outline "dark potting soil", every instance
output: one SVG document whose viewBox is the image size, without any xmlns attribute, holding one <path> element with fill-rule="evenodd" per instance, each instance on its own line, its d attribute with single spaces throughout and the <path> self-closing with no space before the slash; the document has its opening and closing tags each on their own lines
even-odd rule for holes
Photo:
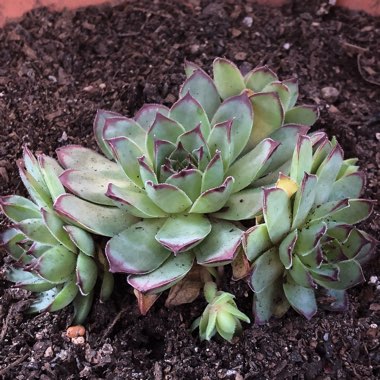
<svg viewBox="0 0 380 380">
<path fill-rule="evenodd" d="M 177 97 L 179 84 L 184 80 L 183 63 L 185 58 L 199 63 L 209 71 L 215 56 L 224 56 L 236 62 L 244 71 L 265 63 L 284 77 L 298 76 L 301 84 L 301 102 L 319 104 L 322 115 L 315 128 L 337 136 L 348 157 L 357 156 L 368 178 L 365 196 L 379 200 L 380 126 L 380 19 L 331 7 L 327 1 L 296 1 L 280 9 L 270 9 L 242 0 L 220 2 L 191 0 L 176 3 L 169 1 L 130 0 L 124 6 L 89 8 L 73 12 L 54 13 L 45 9 L 35 10 L 18 23 L 11 23 L 0 30 L 0 194 L 25 194 L 17 173 L 15 160 L 20 157 L 22 144 L 26 144 L 33 150 L 52 155 L 58 146 L 75 143 L 95 147 L 92 135 L 92 122 L 97 108 L 113 110 L 130 116 L 145 102 L 172 104 Z M 380 261 L 377 256 L 365 269 L 367 282 L 349 291 L 350 307 L 344 314 L 321 311 L 309 322 L 291 310 L 282 320 L 274 320 L 264 326 L 245 325 L 243 335 L 231 344 L 224 341 L 200 342 L 196 334 L 190 334 L 188 329 L 193 319 L 200 314 L 205 304 L 201 297 L 192 304 L 170 309 L 164 307 L 164 294 L 145 317 L 139 315 L 133 294 L 122 275 L 118 277 L 115 296 L 104 305 L 96 301 L 86 325 L 87 333 L 84 344 L 74 344 L 64 334 L 70 322 L 71 309 L 31 317 L 23 313 L 28 304 L 29 293 L 11 287 L 6 281 L 0 281 L 0 377 L 7 379 L 254 379 L 374 379 L 380 377 L 380 284 L 374 276 L 379 275 Z M 236 293 L 238 306 L 246 313 L 251 313 L 251 294 L 245 283 L 232 283 L 226 274 L 222 288 Z M 379 238 L 379 205 L 363 229 Z M 327 91 L 324 87 L 334 87 L 337 91 Z M 7 227 L 3 218 L 0 228 Z"/>
</svg>

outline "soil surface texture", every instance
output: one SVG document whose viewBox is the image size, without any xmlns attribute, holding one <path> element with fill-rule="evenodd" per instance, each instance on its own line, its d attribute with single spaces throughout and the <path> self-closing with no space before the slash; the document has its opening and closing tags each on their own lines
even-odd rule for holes
<svg viewBox="0 0 380 380">
<path fill-rule="evenodd" d="M 44 9 L 34 10 L 17 23 L 10 23 L 0 30 L 0 195 L 25 193 L 16 169 L 16 159 L 20 158 L 22 145 L 26 144 L 33 151 L 54 155 L 55 148 L 74 143 L 96 148 L 92 134 L 92 122 L 98 107 L 131 116 L 146 102 L 171 104 L 176 100 L 180 83 L 184 80 L 183 63 L 185 58 L 200 63 L 208 72 L 215 57 L 224 56 L 234 61 L 245 71 L 265 63 L 284 79 L 297 75 L 301 86 L 301 103 L 317 103 L 322 114 L 313 130 L 326 130 L 330 136 L 336 135 L 343 147 L 347 158 L 356 156 L 367 175 L 366 197 L 379 200 L 380 126 L 380 19 L 332 7 L 328 1 L 296 1 L 279 9 L 268 8 L 243 0 L 210 1 L 191 0 L 175 3 L 171 1 L 129 0 L 126 4 L 55 13 Z M 217 339 L 210 342 L 200 342 L 197 335 L 189 332 L 190 323 L 204 310 L 205 302 L 201 297 L 192 304 L 168 309 L 164 305 L 166 295 L 162 296 L 145 317 L 139 315 L 133 293 L 122 275 L 117 277 L 116 293 L 106 305 L 96 301 L 86 325 L 85 343 L 73 342 L 64 335 L 71 318 L 71 309 L 34 316 L 24 314 L 30 293 L 10 287 L 8 282 L 0 279 L 0 378 L 16 380 L 84 379 L 292 379 L 380 379 L 380 281 L 380 260 L 378 255 L 365 269 L 366 282 L 349 291 L 350 306 L 346 314 L 321 311 L 309 322 L 292 310 L 283 318 L 263 326 L 245 325 L 243 334 L 231 344 Z M 228 270 L 222 288 L 236 294 L 239 309 L 251 315 L 251 294 L 246 283 L 230 281 Z M 371 219 L 361 227 L 379 239 L 379 205 Z M 6 221 L 2 218 L 0 228 L 6 229 Z M 1 251 L 0 265 L 7 261 Z"/>
</svg>

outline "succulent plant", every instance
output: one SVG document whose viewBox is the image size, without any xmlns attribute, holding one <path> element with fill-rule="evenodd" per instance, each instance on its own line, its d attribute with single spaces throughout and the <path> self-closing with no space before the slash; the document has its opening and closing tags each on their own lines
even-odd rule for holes
<svg viewBox="0 0 380 380">
<path fill-rule="evenodd" d="M 101 299 L 108 299 L 113 287 L 113 275 L 108 272 L 106 260 L 98 256 L 102 253 L 97 251 L 95 242 L 90 234 L 84 230 L 62 220 L 53 209 L 53 202 L 65 193 L 64 189 L 58 177 L 64 171 L 55 160 L 44 155 L 39 155 L 38 159 L 25 147 L 23 159 L 18 165 L 21 178 L 32 200 L 16 195 L 0 197 L 0 205 L 2 212 L 15 224 L 0 235 L 0 243 L 14 260 L 14 264 L 6 271 L 6 277 L 17 286 L 36 293 L 36 297 L 29 308 L 29 312 L 54 311 L 61 309 L 73 302 L 75 310 L 75 319 L 78 323 L 83 322 L 91 308 L 95 285 L 98 277 L 102 277 Z"/>
<path fill-rule="evenodd" d="M 264 175 L 264 180 L 290 159 L 298 133 L 306 133 L 309 125 L 295 124 L 283 125 L 285 119 L 282 115 L 279 123 L 265 127 L 259 115 L 276 112 L 277 107 L 284 108 L 276 91 L 272 91 L 260 101 L 260 109 L 254 119 L 255 96 L 268 94 L 264 92 L 252 94 L 252 90 L 243 88 L 227 97 L 226 88 L 234 64 L 216 59 L 214 66 L 215 83 L 204 71 L 189 63 L 185 66 L 190 75 L 180 90 L 180 99 L 170 108 L 154 104 L 144 105 L 133 119 L 106 111 L 98 111 L 94 124 L 95 138 L 105 157 L 89 149 L 78 146 L 67 146 L 57 150 L 58 160 L 66 170 L 60 177 L 65 187 L 77 196 L 104 207 L 118 207 L 136 218 L 136 222 L 117 234 L 107 234 L 98 230 L 92 231 L 111 237 L 105 251 L 112 272 L 129 273 L 128 282 L 140 292 L 160 292 L 182 279 L 191 269 L 194 261 L 203 266 L 218 266 L 230 263 L 234 258 L 240 245 L 243 227 L 237 222 L 253 218 L 261 209 L 262 189 L 254 186 L 255 180 Z M 82 211 L 72 209 L 70 201 L 57 200 L 54 210 L 82 226 Z M 296 98 L 296 92 L 292 86 L 292 105 Z M 290 92 L 285 85 L 275 85 L 284 91 Z"/>
<path fill-rule="evenodd" d="M 317 310 L 317 300 L 321 295 L 326 308 L 341 310 L 347 306 L 346 289 L 364 280 L 361 265 L 371 257 L 376 241 L 366 233 L 352 226 L 370 216 L 374 203 L 360 198 L 364 183 L 364 174 L 358 171 L 355 159 L 344 160 L 341 147 L 322 132 L 305 135 L 319 115 L 315 106 L 297 106 L 298 84 L 296 79 L 282 81 L 266 66 L 254 69 L 244 76 L 232 62 L 218 57 L 213 64 L 213 79 L 195 63 L 185 63 L 186 80 L 180 89 L 179 100 L 169 108 L 158 104 L 145 104 L 132 119 L 110 111 L 98 111 L 94 123 L 94 135 L 102 154 L 78 145 L 70 145 L 57 149 L 58 162 L 44 155 L 35 157 L 25 147 L 23 160 L 19 165 L 20 176 L 32 200 L 14 195 L 0 198 L 0 208 L 14 225 L 0 235 L 0 242 L 15 262 L 6 272 L 9 281 L 38 294 L 29 311 L 58 310 L 73 302 L 78 324 L 85 319 L 90 309 L 97 279 L 101 279 L 101 300 L 109 296 L 113 286 L 113 272 L 128 273 L 128 281 L 134 288 L 140 309 L 144 315 L 164 289 L 172 288 L 166 303 L 170 306 L 194 300 L 205 282 L 204 293 L 209 305 L 192 326 L 199 329 L 201 339 L 210 339 L 216 332 L 229 342 L 241 327 L 240 320 L 249 322 L 249 318 L 238 310 L 231 294 L 217 290 L 210 278 L 218 272 L 215 268 L 232 263 L 235 279 L 247 277 L 254 294 L 253 308 L 257 324 L 266 322 L 271 316 L 282 316 L 291 306 L 309 319 Z"/>
<path fill-rule="evenodd" d="M 357 229 L 353 225 L 367 218 L 372 212 L 373 202 L 359 198 L 364 186 L 364 176 L 354 164 L 356 160 L 344 160 L 342 150 L 335 140 L 329 141 L 324 133 L 316 133 L 310 136 L 300 135 L 291 161 L 289 177 L 281 173 L 276 185 L 264 188 L 262 217 L 258 218 L 258 224 L 244 232 L 243 245 L 246 256 L 252 264 L 248 282 L 254 293 L 254 302 L 253 309 L 257 323 L 265 323 L 272 315 L 281 316 L 291 307 L 309 319 L 317 312 L 316 293 L 332 300 L 326 306 L 333 310 L 343 310 L 347 305 L 346 289 L 364 281 L 361 265 L 369 259 L 374 251 L 376 241 L 363 231 Z"/>
<path fill-rule="evenodd" d="M 244 151 L 249 151 L 253 147 L 276 130 L 287 124 L 295 124 L 309 126 L 313 125 L 319 116 L 318 110 L 316 106 L 304 105 L 296 105 L 299 93 L 298 80 L 295 78 L 279 81 L 278 76 L 266 66 L 261 66 L 249 71 L 244 77 L 235 64 L 224 58 L 216 58 L 213 63 L 213 74 L 215 87 L 218 93 L 223 100 L 240 94 L 246 92 L 249 96 L 253 108 L 254 118 L 252 132 Z M 181 88 L 180 95 L 184 96 L 189 90 L 197 100 L 203 100 L 206 95 L 201 91 L 196 91 L 199 87 L 199 83 L 211 79 L 200 67 L 191 62 L 185 62 L 185 71 L 188 78 Z"/>
<path fill-rule="evenodd" d="M 228 341 L 231 341 L 234 336 L 241 332 L 242 328 L 240 320 L 250 324 L 250 319 L 243 313 L 239 311 L 234 300 L 235 297 L 229 293 L 217 290 L 216 284 L 213 282 L 207 282 L 204 287 L 204 294 L 208 304 L 201 317 L 197 318 L 192 325 L 192 331 L 199 327 L 199 335 L 201 340 L 209 340 L 217 333 L 223 338 Z"/>
</svg>

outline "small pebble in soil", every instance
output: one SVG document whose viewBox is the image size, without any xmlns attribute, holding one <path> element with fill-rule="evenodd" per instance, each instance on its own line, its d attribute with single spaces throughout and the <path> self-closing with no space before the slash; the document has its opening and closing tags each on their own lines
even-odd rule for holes
<svg viewBox="0 0 380 380">
<path fill-rule="evenodd" d="M 321 90 L 321 95 L 323 99 L 330 103 L 334 103 L 338 98 L 340 94 L 340 92 L 337 88 L 330 86 L 326 86 L 328 87 L 323 87 Z"/>
<path fill-rule="evenodd" d="M 71 339 L 71 342 L 75 345 L 83 345 L 85 342 L 85 338 L 81 336 L 74 338 Z"/>
<path fill-rule="evenodd" d="M 253 18 L 248 16 L 243 19 L 243 24 L 248 27 L 251 27 L 253 23 Z"/>
</svg>

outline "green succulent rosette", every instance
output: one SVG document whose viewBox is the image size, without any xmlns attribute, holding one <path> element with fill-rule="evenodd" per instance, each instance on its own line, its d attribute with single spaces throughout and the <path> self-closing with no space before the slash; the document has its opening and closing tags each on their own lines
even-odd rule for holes
<svg viewBox="0 0 380 380">
<path fill-rule="evenodd" d="M 19 170 L 21 178 L 32 200 L 16 195 L 0 197 L 0 209 L 13 223 L 12 227 L 4 231 L 0 236 L 0 244 L 15 261 L 6 271 L 6 278 L 17 286 L 33 292 L 35 297 L 28 312 L 54 311 L 59 310 L 72 303 L 75 309 L 75 321 L 79 323 L 83 322 L 91 308 L 95 285 L 99 276 L 102 282 L 101 293 L 101 299 L 108 299 L 113 287 L 113 275 L 108 272 L 106 261 L 100 261 L 95 243 L 91 234 L 65 221 L 54 211 L 53 206 L 54 201 L 66 192 L 58 177 L 64 171 L 55 160 L 44 155 L 40 155 L 36 158 L 28 149 L 24 148 L 23 160 L 19 164 Z"/>
<path fill-rule="evenodd" d="M 373 209 L 373 202 L 360 198 L 365 182 L 364 175 L 355 165 L 356 159 L 344 160 L 342 150 L 335 140 L 329 141 L 324 133 L 316 133 L 310 136 L 300 136 L 290 164 L 289 177 L 281 174 L 277 184 L 264 188 L 262 222 L 244 232 L 243 245 L 247 259 L 253 264 L 247 281 L 254 292 L 254 302 L 253 309 L 257 323 L 266 323 L 272 315 L 281 316 L 291 307 L 309 319 L 317 312 L 317 295 L 321 293 L 333 300 L 326 306 L 332 310 L 344 310 L 347 305 L 346 289 L 356 285 L 364 280 L 361 265 L 370 259 L 377 241 L 364 232 L 353 226 L 369 217 Z"/>
<path fill-rule="evenodd" d="M 242 88 L 227 91 L 228 86 L 235 81 L 236 67 L 228 61 L 217 59 L 214 63 L 214 80 L 193 63 L 186 63 L 187 78 L 180 91 L 180 99 L 170 108 L 154 104 L 144 105 L 132 119 L 107 111 L 98 111 L 94 124 L 95 138 L 104 156 L 81 146 L 66 146 L 57 151 L 59 161 L 66 170 L 60 177 L 63 184 L 73 195 L 62 195 L 55 203 L 55 211 L 92 232 L 111 237 L 105 251 L 112 272 L 129 273 L 128 282 L 140 292 L 160 292 L 182 279 L 190 270 L 195 262 L 204 266 L 218 266 L 231 263 L 239 249 L 244 229 L 239 221 L 250 219 L 261 212 L 263 191 L 260 186 L 255 186 L 255 180 L 271 180 L 272 172 L 286 164 L 295 148 L 297 134 L 306 132 L 317 116 L 313 110 L 314 119 L 302 124 L 295 118 L 289 124 L 284 116 L 293 106 L 297 96 L 296 86 L 274 85 L 278 91 L 287 92 L 291 100 L 266 86 L 277 81 L 277 77 L 265 85 L 259 74 L 265 69 L 256 70 Z M 82 209 L 72 206 L 74 198 L 76 203 L 85 200 L 86 204 L 113 210 L 118 207 L 136 219 L 122 231 L 109 230 L 92 226 Z M 281 114 L 278 122 L 261 117 L 267 113 L 271 115 Z M 250 86 L 258 81 L 262 83 L 252 90 Z M 258 104 L 255 99 L 262 96 Z"/>
</svg>

